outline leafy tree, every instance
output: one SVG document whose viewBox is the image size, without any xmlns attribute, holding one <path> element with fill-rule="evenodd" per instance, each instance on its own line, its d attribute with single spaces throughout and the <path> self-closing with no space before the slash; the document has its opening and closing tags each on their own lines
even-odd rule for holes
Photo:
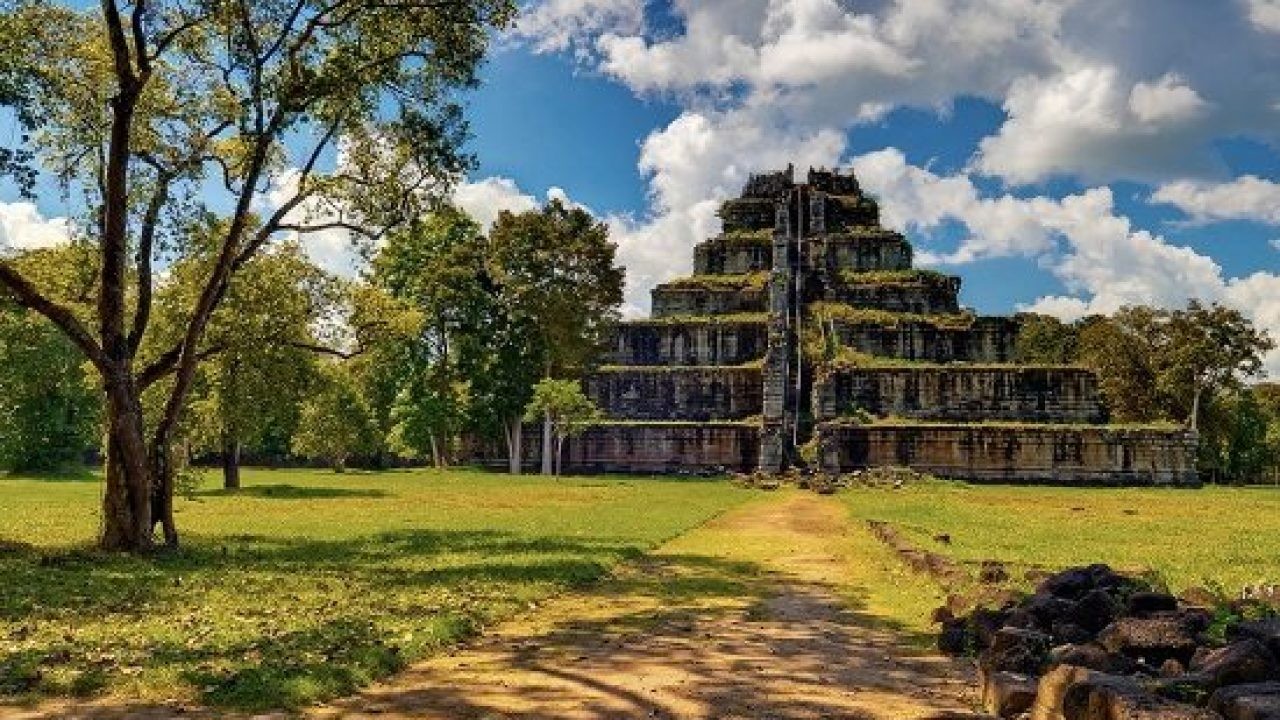
<svg viewBox="0 0 1280 720">
<path fill-rule="evenodd" d="M 1070 364 L 1076 362 L 1079 354 L 1079 329 L 1071 324 L 1066 324 L 1054 317 L 1027 313 L 1019 316 L 1020 324 L 1015 346 L 1015 358 L 1019 363 L 1049 365 Z"/>
<path fill-rule="evenodd" d="M 97 446 L 100 440 L 101 403 L 84 366 L 83 356 L 52 324 L 37 314 L 0 301 L 0 468 L 16 471 L 56 471 L 83 463 L 89 450 Z"/>
<path fill-rule="evenodd" d="M 1198 429 L 1204 395 L 1220 391 L 1238 389 L 1243 378 L 1259 376 L 1263 368 L 1262 356 L 1274 347 L 1274 342 L 1264 331 L 1260 331 L 1239 311 L 1215 304 L 1207 307 L 1193 300 L 1185 311 L 1174 311 L 1167 314 L 1163 350 L 1158 367 L 1161 387 L 1170 398 L 1190 398 L 1190 408 L 1186 410 L 1187 425 L 1193 430 Z"/>
<path fill-rule="evenodd" d="M 210 323 L 205 343 L 219 351 L 199 367 L 193 389 L 194 438 L 200 450 L 218 452 L 222 455 L 224 488 L 240 488 L 240 458 L 243 446 L 261 442 L 274 428 L 291 427 L 297 423 L 298 408 L 315 379 L 315 350 L 321 346 L 311 327 L 332 312 L 340 293 L 336 282 L 308 260 L 296 244 L 287 243 L 255 257 L 232 282 L 226 298 Z M 181 281 L 186 279 L 185 273 L 178 272 Z"/>
<path fill-rule="evenodd" d="M 0 259 L 0 282 L 18 303 L 52 320 L 90 361 L 105 389 L 108 436 L 102 548 L 140 552 L 151 547 L 157 523 L 167 545 L 176 545 L 171 453 L 200 361 L 207 355 L 206 332 L 235 275 L 280 234 L 339 229 L 372 236 L 415 216 L 439 199 L 471 164 L 460 151 L 466 130 L 455 94 L 472 85 L 493 29 L 505 25 L 515 12 L 512 0 L 429 2 L 368 0 L 211 3 L 200 0 L 104 0 L 91 10 L 35 0 L 0 7 L 0 99 L 27 128 L 0 159 L 20 190 L 36 162 L 51 172 L 80 204 L 75 229 L 96 256 L 97 288 L 88 317 L 78 314 L 8 260 Z M 194 217 L 214 210 L 225 219 L 222 232 L 197 254 L 205 258 L 199 295 L 187 313 L 180 341 L 144 364 L 138 354 L 149 331 L 158 264 L 192 254 L 187 231 Z M 167 399 L 151 424 L 143 417 L 143 392 L 167 376 Z M 255 208 L 272 208 L 255 221 Z"/>
<path fill-rule="evenodd" d="M 297 430 L 293 439 L 293 451 L 302 456 L 326 459 L 337 473 L 344 472 L 349 459 L 353 456 L 371 451 L 375 444 L 375 432 L 370 411 L 348 366 L 337 361 L 323 365 L 320 382 L 312 395 L 302 406 Z"/>
<path fill-rule="evenodd" d="M 528 336 L 511 338 L 503 349 L 513 353 L 508 361 L 540 367 L 543 379 L 575 377 L 596 359 L 610 325 L 616 322 L 623 295 L 624 272 L 616 263 L 616 245 L 609 240 L 608 228 L 583 209 L 554 200 L 540 210 L 516 214 L 502 212 L 491 231 L 488 248 L 488 266 L 497 290 L 508 327 Z M 543 418 L 542 474 L 552 473 L 553 419 L 548 415 Z M 519 432 L 511 422 L 512 435 Z"/>
<path fill-rule="evenodd" d="M 1123 422 L 1142 422 L 1163 419 L 1163 400 L 1157 391 L 1155 363 L 1159 349 L 1157 330 L 1159 326 L 1158 314 L 1148 308 L 1131 307 L 1120 310 L 1112 317 L 1091 317 L 1082 322 L 1079 337 L 1079 360 L 1096 371 L 1101 393 L 1114 419 Z"/>
<path fill-rule="evenodd" d="M 532 398 L 525 412 L 526 420 L 533 421 L 543 417 L 549 419 L 554 441 L 554 474 L 558 476 L 561 472 L 563 446 L 566 440 L 583 432 L 599 419 L 600 411 L 583 392 L 580 383 L 575 380 L 542 379 L 533 389 Z"/>
<path fill-rule="evenodd" d="M 1274 463 L 1276 458 L 1268 442 L 1269 420 L 1256 394 L 1248 388 L 1232 390 L 1215 395 L 1203 409 L 1204 417 L 1200 440 L 1200 468 L 1228 481 L 1240 483 L 1257 482 Z"/>
<path fill-rule="evenodd" d="M 374 379 L 373 395 L 390 411 L 378 414 L 390 424 L 394 451 L 420 457 L 430 454 L 437 466 L 447 464 L 457 435 L 467 423 L 471 379 L 481 366 L 485 345 L 482 339 L 486 318 L 493 308 L 492 295 L 484 270 L 484 238 L 475 222 L 455 208 L 444 207 L 392 234 L 374 261 L 373 282 L 412 307 L 421 316 L 420 332 L 384 352 Z"/>
</svg>

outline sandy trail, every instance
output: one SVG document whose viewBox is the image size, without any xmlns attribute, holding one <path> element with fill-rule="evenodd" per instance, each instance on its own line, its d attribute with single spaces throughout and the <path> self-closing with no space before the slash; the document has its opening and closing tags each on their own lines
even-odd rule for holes
<svg viewBox="0 0 1280 720">
<path fill-rule="evenodd" d="M 358 695 L 306 711 L 307 718 L 419 718 L 445 720 L 602 720 L 611 718 L 822 719 L 847 718 L 896 720 L 975 718 L 972 670 L 964 663 L 911 651 L 906 636 L 858 607 L 859 588 L 848 580 L 851 564 L 866 562 L 848 541 L 852 530 L 845 507 L 837 499 L 785 490 L 755 499 L 673 540 L 596 587 L 549 601 L 524 617 L 500 625 L 464 647 L 423 662 Z M 206 710 L 57 703 L 11 714 L 0 708 L 0 719 L 82 718 L 87 719 L 228 717 L 227 713 Z M 288 718 L 285 713 L 257 718 Z"/>
<path fill-rule="evenodd" d="M 529 617 L 501 626 L 469 647 L 422 664 L 354 698 L 314 712 L 314 718 L 402 717 L 451 719 L 758 718 L 883 718 L 887 719 L 975 717 L 972 680 L 964 664 L 910 652 L 899 634 L 880 628 L 850 607 L 838 583 L 844 563 L 858 561 L 843 552 L 842 535 L 849 531 L 846 509 L 833 499 L 795 492 L 778 494 L 737 509 L 673 541 L 592 592 L 556 599 Z M 769 549 L 765 563 L 757 557 L 762 547 Z"/>
</svg>

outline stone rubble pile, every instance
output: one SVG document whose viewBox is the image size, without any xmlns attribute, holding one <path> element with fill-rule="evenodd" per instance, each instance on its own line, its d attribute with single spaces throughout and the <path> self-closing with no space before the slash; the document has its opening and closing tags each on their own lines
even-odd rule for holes
<svg viewBox="0 0 1280 720">
<path fill-rule="evenodd" d="M 1280 617 L 1233 621 L 1215 634 L 1215 611 L 1157 591 L 1102 564 L 1070 569 L 1044 579 L 1031 596 L 996 610 L 980 609 L 963 618 L 940 609 L 939 649 L 955 656 L 976 651 L 986 711 L 1002 718 L 1044 720 L 1280 720 Z"/>
</svg>

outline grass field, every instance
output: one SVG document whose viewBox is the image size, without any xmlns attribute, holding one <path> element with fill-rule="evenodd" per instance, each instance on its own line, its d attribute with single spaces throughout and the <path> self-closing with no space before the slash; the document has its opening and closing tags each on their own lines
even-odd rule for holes
<svg viewBox="0 0 1280 720">
<path fill-rule="evenodd" d="M 1146 571 L 1176 591 L 1199 585 L 1233 594 L 1250 585 L 1280 582 L 1280 489 L 1210 487 L 1198 490 L 1142 489 L 1091 489 L 972 486 L 941 482 L 928 482 L 899 489 L 861 488 L 841 494 L 858 520 L 883 520 L 894 524 L 918 546 L 964 561 L 1000 560 L 1019 566 L 1053 569 L 1102 561 L 1131 571 Z M 943 534 L 951 536 L 949 545 L 934 539 Z"/>
<path fill-rule="evenodd" d="M 177 506 L 185 547 L 175 555 L 149 559 L 99 556 L 89 549 L 96 530 L 100 483 L 91 478 L 63 481 L 0 477 L 0 697 L 22 699 L 53 695 L 114 695 L 133 699 L 192 701 L 237 708 L 297 706 L 344 694 L 562 590 L 598 579 L 619 561 L 642 552 L 746 499 L 750 494 L 722 482 L 640 479 L 518 479 L 475 472 L 412 471 L 374 474 L 247 470 L 245 489 L 233 495 L 207 488 Z"/>
</svg>

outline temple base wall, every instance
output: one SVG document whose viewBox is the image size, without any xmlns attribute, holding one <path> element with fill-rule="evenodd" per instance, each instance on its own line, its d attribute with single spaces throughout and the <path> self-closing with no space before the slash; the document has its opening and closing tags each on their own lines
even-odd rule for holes
<svg viewBox="0 0 1280 720">
<path fill-rule="evenodd" d="M 1091 371 L 1074 368 L 992 367 L 954 365 L 943 367 L 860 367 L 838 368 L 825 372 L 814 385 L 814 414 L 820 421 L 865 412 L 875 416 L 950 421 L 1015 421 L 1087 424 L 1102 423 L 1106 416 L 1098 393 L 1096 376 Z"/>
<path fill-rule="evenodd" d="M 597 425 L 567 442 L 563 459 L 565 471 L 577 473 L 694 474 L 717 474 L 754 471 L 758 460 L 760 445 L 760 432 L 758 426 L 735 423 L 678 424 L 668 423 L 639 424 L 638 423 Z"/>
<path fill-rule="evenodd" d="M 958 425 L 820 425 L 819 442 L 822 468 L 828 472 L 841 473 L 868 468 L 898 466 L 943 477 L 977 483 L 1071 485 L 1078 486 L 1197 486 L 1199 482 L 1195 469 L 1196 439 L 1194 433 L 1151 429 L 1126 429 L 1110 427 L 992 426 Z"/>
</svg>

